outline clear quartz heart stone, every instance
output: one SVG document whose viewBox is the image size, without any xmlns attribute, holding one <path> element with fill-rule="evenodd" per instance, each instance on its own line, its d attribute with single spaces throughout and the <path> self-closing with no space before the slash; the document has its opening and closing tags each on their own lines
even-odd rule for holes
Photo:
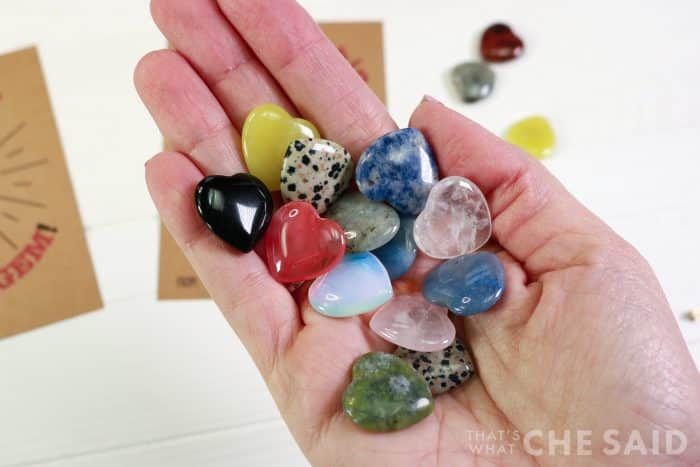
<svg viewBox="0 0 700 467">
<path fill-rule="evenodd" d="M 481 190 L 471 181 L 461 177 L 453 176 L 444 179 L 434 186 L 423 211 L 416 220 L 414 227 L 414 237 L 417 247 L 427 255 L 439 259 L 450 259 L 470 253 L 480 248 L 489 240 L 492 230 L 491 216 L 487 202 Z"/>
</svg>

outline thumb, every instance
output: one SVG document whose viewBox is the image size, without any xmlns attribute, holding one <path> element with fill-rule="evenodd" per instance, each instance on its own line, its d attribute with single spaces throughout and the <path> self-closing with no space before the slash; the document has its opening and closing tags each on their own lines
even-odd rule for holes
<svg viewBox="0 0 700 467">
<path fill-rule="evenodd" d="M 460 176 L 470 179 L 485 193 L 493 218 L 493 236 L 517 260 L 522 264 L 530 276 L 534 278 L 548 271 L 596 261 L 603 252 L 603 247 L 615 236 L 610 229 L 572 196 L 544 166 L 523 151 L 507 143 L 472 121 L 427 96 L 414 112 L 409 125 L 422 131 L 433 147 L 443 176 Z"/>
</svg>

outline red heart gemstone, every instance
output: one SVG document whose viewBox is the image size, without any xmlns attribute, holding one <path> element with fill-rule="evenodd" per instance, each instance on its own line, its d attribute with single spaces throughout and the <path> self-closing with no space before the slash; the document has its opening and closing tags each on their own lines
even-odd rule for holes
<svg viewBox="0 0 700 467">
<path fill-rule="evenodd" d="M 518 57 L 523 53 L 524 47 L 523 41 L 514 33 L 508 25 L 500 23 L 496 23 L 487 28 L 482 35 L 481 44 L 481 53 L 485 61 L 496 62 L 502 62 L 511 60 Z"/>
<path fill-rule="evenodd" d="M 267 262 L 271 275 L 280 283 L 293 283 L 313 279 L 322 275 L 334 268 L 342 260 L 346 247 L 346 240 L 343 229 L 334 221 L 321 218 L 313 207 L 306 202 L 294 201 L 283 206 L 273 216 L 265 237 L 265 245 Z"/>
</svg>

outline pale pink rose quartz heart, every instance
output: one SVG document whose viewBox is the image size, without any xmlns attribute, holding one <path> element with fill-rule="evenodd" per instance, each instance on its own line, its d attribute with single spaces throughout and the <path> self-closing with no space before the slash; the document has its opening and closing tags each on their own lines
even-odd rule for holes
<svg viewBox="0 0 700 467">
<path fill-rule="evenodd" d="M 442 180 L 432 188 L 424 209 L 415 221 L 414 228 L 414 237 L 417 247 L 430 257 L 441 259 L 450 259 L 473 252 L 482 247 L 490 238 L 492 229 L 491 216 L 487 202 L 483 194 L 475 184 L 466 178 L 452 176 Z"/>
<path fill-rule="evenodd" d="M 407 349 L 424 352 L 432 352 L 441 350 L 449 346 L 455 339 L 455 328 L 448 316 L 448 310 L 431 304 L 424 300 L 421 294 L 412 294 L 394 297 L 377 311 L 370 322 L 370 328 L 377 334 L 386 340 L 394 344 Z"/>
</svg>

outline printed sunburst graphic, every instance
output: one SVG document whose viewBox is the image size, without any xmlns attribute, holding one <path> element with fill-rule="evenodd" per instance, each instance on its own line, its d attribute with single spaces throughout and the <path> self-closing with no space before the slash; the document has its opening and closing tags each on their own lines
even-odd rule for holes
<svg viewBox="0 0 700 467">
<path fill-rule="evenodd" d="M 31 47 L 0 56 L 0 339 L 60 320 L 100 308 L 102 303 L 82 224 L 43 74 L 37 48 Z"/>
<path fill-rule="evenodd" d="M 30 239 L 31 234 L 38 228 L 43 225 L 42 220 L 47 208 L 46 201 L 33 196 L 32 189 L 34 185 L 36 170 L 48 163 L 48 158 L 29 153 L 21 143 L 23 133 L 28 125 L 26 122 L 19 122 L 8 128 L 0 128 L 0 264 L 13 258 L 17 253 Z"/>
</svg>

